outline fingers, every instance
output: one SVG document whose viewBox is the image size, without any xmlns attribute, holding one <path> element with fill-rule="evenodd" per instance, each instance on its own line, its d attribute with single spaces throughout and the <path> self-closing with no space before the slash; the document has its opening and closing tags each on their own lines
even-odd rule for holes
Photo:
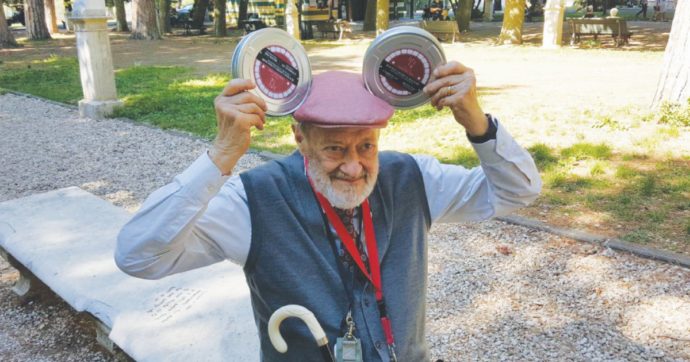
<svg viewBox="0 0 690 362">
<path fill-rule="evenodd" d="M 225 91 L 230 87 L 229 83 L 224 90 L 214 101 L 216 108 L 226 106 L 234 106 L 242 104 L 255 104 L 259 107 L 265 112 L 267 108 L 266 102 L 262 98 L 251 92 L 244 91 L 235 94 L 231 96 L 225 95 Z"/>
<path fill-rule="evenodd" d="M 255 88 L 257 86 L 250 79 L 232 79 L 224 88 L 219 97 L 228 97 L 233 99 L 233 103 L 237 104 L 248 103 L 255 103 L 265 111 L 268 110 L 265 101 L 261 98 L 247 91 Z"/>
<path fill-rule="evenodd" d="M 251 114 L 255 114 L 262 118 L 266 117 L 265 116 L 265 112 L 258 104 L 254 103 L 246 103 L 238 105 L 238 110 L 244 113 Z"/>
<path fill-rule="evenodd" d="M 438 79 L 452 74 L 461 74 L 472 70 L 467 67 L 456 61 L 451 61 L 451 62 L 441 65 L 436 68 L 432 74 L 432 76 Z"/>
<path fill-rule="evenodd" d="M 453 62 L 437 67 L 432 74 L 429 81 L 423 91 L 428 95 L 432 95 L 437 92 L 441 88 L 453 84 L 454 81 L 457 82 L 460 76 L 465 76 L 469 75 L 474 76 L 474 71 L 470 68 L 468 68 L 456 62 Z"/>
<path fill-rule="evenodd" d="M 236 116 L 236 122 L 243 124 L 242 128 L 249 130 L 253 126 L 260 130 L 264 129 L 264 123 L 265 118 L 260 116 L 256 114 L 248 113 L 241 113 Z"/>
<path fill-rule="evenodd" d="M 466 94 L 474 83 L 472 74 L 464 73 L 465 74 L 456 75 L 437 80 L 434 85 L 435 92 L 432 94 L 430 99 L 432 106 L 439 108 L 444 105 L 439 104 L 441 100 L 450 96 L 458 95 L 462 97 Z"/>
<path fill-rule="evenodd" d="M 232 96 L 245 91 L 255 88 L 255 84 L 251 80 L 245 79 L 232 79 L 226 85 L 221 93 L 222 96 Z"/>
<path fill-rule="evenodd" d="M 255 104 L 266 112 L 267 108 L 266 102 L 262 98 L 251 92 L 243 92 L 227 98 L 231 101 L 229 102 L 236 105 L 245 104 Z"/>
<path fill-rule="evenodd" d="M 445 96 L 448 94 L 442 94 L 447 91 L 446 87 L 462 82 L 466 77 L 462 74 L 457 75 L 447 76 L 433 81 L 427 84 L 425 88 L 425 93 L 431 96 L 433 105 L 435 99 L 437 99 L 441 96 Z"/>
<path fill-rule="evenodd" d="M 433 82 L 433 81 L 444 77 L 449 75 L 456 74 L 460 74 L 473 70 L 467 67 L 456 61 L 451 61 L 451 62 L 437 66 L 433 71 L 429 81 L 429 83 Z"/>
<path fill-rule="evenodd" d="M 466 82 L 455 85 L 451 88 L 451 92 L 446 96 L 438 99 L 434 105 L 439 109 L 446 106 L 454 110 L 454 107 L 462 102 L 462 100 L 470 90 L 470 85 Z"/>
<path fill-rule="evenodd" d="M 246 103 L 238 106 L 238 110 L 243 113 L 243 115 L 250 124 L 250 126 L 254 126 L 259 129 L 263 131 L 265 120 L 265 113 L 257 104 L 251 103 Z"/>
</svg>

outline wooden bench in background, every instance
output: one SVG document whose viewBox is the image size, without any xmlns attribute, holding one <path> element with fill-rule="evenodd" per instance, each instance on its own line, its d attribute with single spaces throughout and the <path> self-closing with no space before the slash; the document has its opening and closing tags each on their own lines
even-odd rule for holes
<svg viewBox="0 0 690 362">
<path fill-rule="evenodd" d="M 569 22 L 571 30 L 571 46 L 580 41 L 580 37 L 584 35 L 593 35 L 595 40 L 596 40 L 599 35 L 611 35 L 617 46 L 622 46 L 623 44 L 627 44 L 632 33 L 628 31 L 626 20 L 621 18 L 583 18 L 581 19 L 569 19 Z"/>
<path fill-rule="evenodd" d="M 352 31 L 350 24 L 344 20 L 329 20 L 327 21 L 316 22 L 317 31 L 322 33 L 321 34 L 324 39 L 328 33 L 333 34 L 334 40 L 337 34 L 338 40 L 342 39 L 344 33 L 351 33 Z"/>
<path fill-rule="evenodd" d="M 460 34 L 457 22 L 453 21 L 430 21 L 424 20 L 420 22 L 420 27 L 425 30 L 429 32 L 441 40 L 441 36 L 445 37 L 450 36 L 452 44 L 453 42 L 454 44 L 456 33 L 459 37 Z"/>
</svg>

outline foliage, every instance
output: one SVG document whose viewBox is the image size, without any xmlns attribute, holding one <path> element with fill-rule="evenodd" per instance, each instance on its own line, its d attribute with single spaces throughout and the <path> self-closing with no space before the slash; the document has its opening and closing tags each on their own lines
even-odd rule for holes
<svg viewBox="0 0 690 362">
<path fill-rule="evenodd" d="M 668 102 L 664 102 L 660 105 L 658 117 L 658 122 L 661 123 L 668 124 L 673 126 L 686 127 L 690 126 L 690 97 L 684 106 L 677 103 Z"/>
</svg>

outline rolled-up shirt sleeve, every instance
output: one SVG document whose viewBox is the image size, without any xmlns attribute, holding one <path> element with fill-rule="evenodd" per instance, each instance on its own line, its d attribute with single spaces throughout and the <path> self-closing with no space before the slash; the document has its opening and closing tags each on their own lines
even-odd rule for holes
<svg viewBox="0 0 690 362">
<path fill-rule="evenodd" d="M 239 176 L 228 177 L 222 176 L 220 170 L 215 166 L 205 152 L 193 164 L 170 183 L 151 194 L 145 201 L 140 209 L 119 233 L 115 253 L 115 262 L 121 270 L 133 276 L 149 279 L 157 279 L 172 274 L 212 264 L 227 259 L 241 265 L 245 263 L 251 241 L 251 229 L 249 211 L 244 189 Z"/>
<path fill-rule="evenodd" d="M 537 198 L 542 186 L 540 175 L 530 154 L 519 145 L 495 119 L 497 127 L 496 138 L 482 143 L 471 143 L 481 162 L 480 166 L 470 169 L 460 166 L 443 164 L 431 156 L 414 155 L 423 176 L 432 222 L 452 222 L 477 221 L 508 214 L 521 207 L 526 206 Z"/>
</svg>

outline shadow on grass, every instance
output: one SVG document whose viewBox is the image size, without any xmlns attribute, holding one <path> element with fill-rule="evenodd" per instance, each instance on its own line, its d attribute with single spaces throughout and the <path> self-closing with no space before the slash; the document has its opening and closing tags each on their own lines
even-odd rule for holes
<svg viewBox="0 0 690 362">
<path fill-rule="evenodd" d="M 685 241 L 679 244 L 661 246 L 666 249 L 690 252 L 690 159 L 653 159 L 642 156 L 614 154 L 606 144 L 579 143 L 565 149 L 557 150 L 542 144 L 533 145 L 529 150 L 542 174 L 545 185 L 540 205 L 547 205 L 556 213 L 567 211 L 582 215 L 589 213 L 603 215 L 609 225 L 621 225 L 619 237 L 634 242 Z"/>
<path fill-rule="evenodd" d="M 209 75 L 203 78 L 190 78 L 191 68 L 171 67 L 134 67 L 117 72 L 117 78 L 118 88 L 126 106 L 117 112 L 116 116 L 126 117 L 152 124 L 165 129 L 171 128 L 186 131 L 208 139 L 212 138 L 216 132 L 215 112 L 213 108 L 213 100 L 222 90 L 229 79 L 227 75 Z"/>
</svg>

